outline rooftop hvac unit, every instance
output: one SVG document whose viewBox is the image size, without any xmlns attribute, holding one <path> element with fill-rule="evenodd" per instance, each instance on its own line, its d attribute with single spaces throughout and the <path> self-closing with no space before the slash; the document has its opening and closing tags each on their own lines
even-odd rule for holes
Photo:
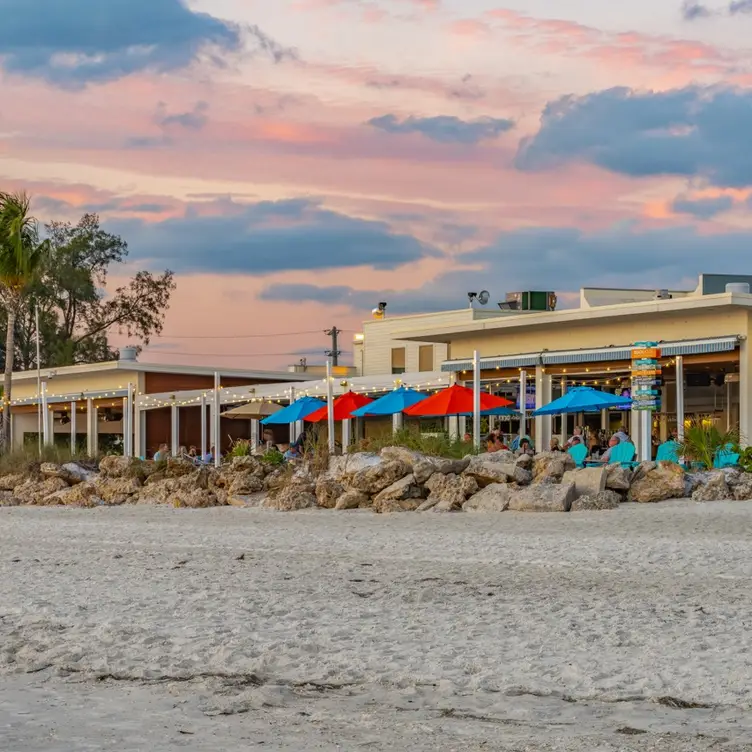
<svg viewBox="0 0 752 752">
<path fill-rule="evenodd" d="M 660 289 L 655 291 L 655 298 L 661 300 L 673 299 L 672 296 L 667 289 Z"/>
<path fill-rule="evenodd" d="M 506 303 L 515 303 L 516 307 L 510 310 L 537 311 L 551 311 L 555 310 L 557 299 L 555 293 L 551 291 L 524 291 L 508 293 L 506 297 Z"/>
</svg>

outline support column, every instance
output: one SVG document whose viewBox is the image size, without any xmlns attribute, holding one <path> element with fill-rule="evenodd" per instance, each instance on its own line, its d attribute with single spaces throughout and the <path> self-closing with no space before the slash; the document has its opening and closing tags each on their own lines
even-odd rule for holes
<svg viewBox="0 0 752 752">
<path fill-rule="evenodd" d="M 668 420 L 667 416 L 668 408 L 665 390 L 662 396 L 660 404 L 659 431 L 659 439 L 662 444 L 668 440 Z"/>
<path fill-rule="evenodd" d="M 202 462 L 208 451 L 207 440 L 207 407 L 206 396 L 202 394 L 200 405 L 201 430 L 200 437 L 200 454 Z"/>
<path fill-rule="evenodd" d="M 607 430 L 609 427 L 609 413 L 608 409 L 601 409 L 601 430 Z"/>
<path fill-rule="evenodd" d="M 212 418 L 212 424 L 214 440 L 214 464 L 216 468 L 221 468 L 221 419 L 220 415 L 221 405 L 221 392 L 220 375 L 217 371 L 214 376 L 214 388 Z"/>
<path fill-rule="evenodd" d="M 296 423 L 290 423 L 289 428 L 289 436 L 290 444 L 292 444 L 296 441 L 297 437 L 296 430 Z M 289 402 L 291 406 L 295 400 L 295 391 L 294 387 L 290 387 L 289 392 Z"/>
<path fill-rule="evenodd" d="M 178 455 L 179 447 L 179 408 L 177 404 L 171 404 L 171 453 L 174 458 Z"/>
<path fill-rule="evenodd" d="M 481 368 L 479 351 L 475 350 L 473 358 L 473 444 L 476 450 L 479 450 L 481 445 L 481 437 L 480 422 L 481 412 L 480 408 L 481 400 Z M 463 440 L 466 432 L 466 427 L 464 425 L 462 434 Z"/>
<path fill-rule="evenodd" d="M 640 420 L 640 411 L 633 408 L 630 413 L 629 435 L 636 449 L 637 457 L 641 457 L 642 446 L 643 440 L 642 435 L 642 428 Z"/>
<path fill-rule="evenodd" d="M 260 433 L 260 423 L 258 419 L 252 419 L 250 429 L 250 440 L 252 445 L 254 449 L 258 446 Z M 203 439 L 205 442 L 205 430 L 204 428 Z"/>
<path fill-rule="evenodd" d="M 334 402 L 332 372 L 332 358 L 327 359 L 326 374 L 327 411 L 328 442 L 328 446 L 330 454 L 334 454 L 335 450 L 334 411 L 333 400 Z"/>
<path fill-rule="evenodd" d="M 48 447 L 49 443 L 48 431 L 49 432 L 47 397 L 47 382 L 42 380 L 41 385 L 40 397 L 41 409 L 41 424 L 43 445 Z"/>
<path fill-rule="evenodd" d="M 343 453 L 347 451 L 352 442 L 351 429 L 352 431 L 352 419 L 346 419 L 341 422 L 342 424 L 342 445 Z"/>
<path fill-rule="evenodd" d="M 99 451 L 98 444 L 98 410 L 92 398 L 87 398 L 87 453 L 89 457 L 96 457 Z"/>
<path fill-rule="evenodd" d="M 130 429 L 128 411 L 128 400 L 125 396 L 122 401 L 122 419 L 123 451 L 123 457 L 129 457 L 129 435 Z"/>
<path fill-rule="evenodd" d="M 77 405 L 74 400 L 70 405 L 70 430 L 71 450 L 71 454 L 74 458 L 77 453 Z"/>
<path fill-rule="evenodd" d="M 140 458 L 145 458 L 146 454 L 145 423 L 147 413 L 137 406 L 134 408 L 134 456 Z"/>
<path fill-rule="evenodd" d="M 393 413 L 393 433 L 396 433 L 402 429 L 403 425 L 403 415 L 401 412 Z"/>
<path fill-rule="evenodd" d="M 636 457 L 641 461 L 650 461 L 652 457 L 652 411 L 646 410 L 640 411 L 639 421 L 640 425 L 641 443 Z"/>
<path fill-rule="evenodd" d="M 457 431 L 459 437 L 463 438 L 467 432 L 467 416 L 458 416 L 458 424 Z"/>
<path fill-rule="evenodd" d="M 675 362 L 676 384 L 676 408 L 677 430 L 677 439 L 681 444 L 684 440 L 685 405 L 684 400 L 684 375 L 683 356 L 677 356 Z M 751 385 L 749 381 L 749 370 L 747 340 L 741 342 L 741 353 L 740 362 L 741 374 L 747 375 L 740 377 L 740 386 L 744 380 L 740 396 L 745 403 L 745 409 L 740 411 L 740 417 L 745 416 L 747 420 L 750 407 L 749 389 Z M 743 432 L 745 443 L 748 434 Z"/>
<path fill-rule="evenodd" d="M 545 452 L 549 449 L 552 436 L 552 416 L 535 416 L 535 447 L 537 452 Z M 536 380 L 536 410 L 548 404 L 552 401 L 552 380 L 551 376 L 545 373 L 543 367 L 539 365 L 536 368 L 535 380 Z"/>
<path fill-rule="evenodd" d="M 520 438 L 527 436 L 527 411 L 526 407 L 527 385 L 527 371 L 521 369 L 520 374 L 520 425 L 519 434 Z"/>
<path fill-rule="evenodd" d="M 560 416 L 561 420 L 560 443 L 562 448 L 565 446 L 568 440 L 568 415 L 565 413 Z M 565 376 L 561 378 L 561 395 L 564 396 L 567 392 L 567 381 Z"/>
<path fill-rule="evenodd" d="M 125 403 L 126 408 L 124 414 L 124 418 L 127 414 L 127 430 L 126 435 L 127 439 L 126 448 L 126 456 L 130 457 L 134 457 L 134 403 L 135 389 L 133 383 L 128 383 L 128 391 Z"/>
</svg>

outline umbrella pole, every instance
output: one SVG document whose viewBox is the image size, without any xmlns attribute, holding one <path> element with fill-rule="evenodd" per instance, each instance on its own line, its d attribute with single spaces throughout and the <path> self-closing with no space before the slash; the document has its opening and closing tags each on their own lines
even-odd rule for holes
<svg viewBox="0 0 752 752">
<path fill-rule="evenodd" d="M 521 369 L 520 374 L 520 428 L 519 432 L 520 440 L 527 435 L 527 409 L 526 405 L 527 401 L 527 371 Z"/>
<path fill-rule="evenodd" d="M 220 416 L 221 402 L 221 392 L 220 375 L 217 371 L 214 376 L 214 391 L 213 398 L 214 402 L 212 414 L 212 421 L 214 441 L 215 446 L 214 453 L 214 464 L 217 469 L 221 466 L 221 420 Z"/>
<path fill-rule="evenodd" d="M 335 448 L 334 419 L 333 392 L 332 367 L 332 361 L 331 358 L 327 360 L 326 368 L 327 408 L 328 442 L 328 446 L 330 454 L 334 454 Z"/>
<path fill-rule="evenodd" d="M 480 397 L 481 381 L 480 358 L 479 351 L 475 350 L 473 357 L 473 442 L 476 449 L 480 448 L 481 435 L 480 428 Z"/>
<path fill-rule="evenodd" d="M 206 401 L 206 396 L 202 393 L 200 406 L 201 426 L 201 459 L 203 460 L 207 453 L 207 442 L 206 409 L 207 404 Z"/>
<path fill-rule="evenodd" d="M 292 444 L 297 440 L 296 432 L 297 428 L 297 424 L 294 422 L 289 424 L 289 434 L 290 444 Z M 289 394 L 289 400 L 291 406 L 295 400 L 295 391 L 294 387 L 290 387 Z"/>
</svg>

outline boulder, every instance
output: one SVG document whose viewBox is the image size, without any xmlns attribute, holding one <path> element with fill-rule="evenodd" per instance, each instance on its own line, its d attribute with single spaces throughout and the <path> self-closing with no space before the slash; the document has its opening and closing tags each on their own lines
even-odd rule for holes
<svg viewBox="0 0 752 752">
<path fill-rule="evenodd" d="M 345 482 L 346 486 L 352 489 L 361 491 L 371 496 L 376 495 L 392 484 L 410 474 L 410 466 L 401 460 L 386 460 L 378 464 L 367 467 L 356 472 Z"/>
<path fill-rule="evenodd" d="M 502 451 L 491 452 L 487 452 L 477 455 L 470 455 L 466 458 L 472 463 L 473 458 L 482 458 L 489 461 L 505 464 L 517 464 L 517 459 L 514 454 L 514 453 L 508 450 L 500 450 Z"/>
<path fill-rule="evenodd" d="M 231 481 L 227 490 L 230 495 L 247 495 L 259 492 L 264 489 L 264 483 L 263 476 L 252 470 L 246 470 L 236 473 L 230 476 Z"/>
<path fill-rule="evenodd" d="M 705 483 L 698 486 L 693 492 L 691 498 L 696 501 L 701 501 L 703 502 L 730 499 L 732 495 L 726 480 L 726 476 L 722 470 L 708 473 L 708 477 Z"/>
<path fill-rule="evenodd" d="M 142 486 L 141 481 L 134 477 L 128 478 L 124 477 L 110 478 L 98 478 L 93 484 L 97 496 L 106 503 L 114 505 L 118 505 L 123 504 L 131 500 L 134 495 L 138 494 Z"/>
<path fill-rule="evenodd" d="M 630 484 L 640 480 L 646 477 L 648 473 L 657 468 L 657 463 L 653 461 L 643 461 L 638 464 L 632 472 L 632 475 Z"/>
<path fill-rule="evenodd" d="M 164 504 L 170 502 L 174 494 L 178 491 L 176 483 L 174 479 L 166 479 L 161 481 L 147 482 L 142 488 L 133 500 L 140 504 Z"/>
<path fill-rule="evenodd" d="M 615 491 L 606 489 L 597 493 L 584 495 L 577 498 L 572 502 L 571 512 L 584 511 L 609 510 L 618 508 L 622 501 L 621 495 Z"/>
<path fill-rule="evenodd" d="M 450 474 L 446 475 L 436 473 L 426 482 L 425 487 L 430 493 L 426 504 L 418 504 L 422 511 L 438 507 L 437 511 L 451 511 L 460 510 L 467 499 L 478 491 L 478 485 L 476 480 L 470 476 Z"/>
<path fill-rule="evenodd" d="M 733 498 L 740 501 L 752 500 L 752 474 L 748 473 L 743 473 L 731 490 L 732 490 Z"/>
<path fill-rule="evenodd" d="M 632 477 L 632 471 L 628 468 L 623 467 L 619 464 L 611 464 L 606 467 L 606 475 L 605 488 L 610 490 L 619 491 L 627 491 L 630 489 Z"/>
<path fill-rule="evenodd" d="M 343 494 L 345 490 L 342 484 L 334 478 L 325 476 L 321 476 L 317 481 L 315 491 L 318 505 L 329 510 L 335 508 L 337 501 Z"/>
<path fill-rule="evenodd" d="M 137 478 L 142 480 L 146 477 L 147 473 L 145 465 L 140 459 L 114 455 L 103 457 L 99 464 L 100 475 L 104 477 L 113 478 Z"/>
<path fill-rule="evenodd" d="M 526 453 L 516 458 L 515 462 L 519 466 L 523 468 L 532 472 L 534 463 L 534 460 L 532 456 Z"/>
<path fill-rule="evenodd" d="M 31 478 L 15 488 L 14 494 L 21 504 L 39 505 L 56 504 L 60 503 L 57 499 L 51 498 L 55 493 L 68 489 L 68 484 L 62 478 L 52 477 L 42 481 L 37 481 Z"/>
<path fill-rule="evenodd" d="M 341 481 L 350 476 L 360 471 L 370 467 L 374 467 L 383 463 L 384 459 L 375 453 L 365 452 L 357 452 L 359 453 L 346 454 L 339 456 L 334 456 L 330 457 L 326 475 Z"/>
<path fill-rule="evenodd" d="M 393 446 L 395 447 L 386 447 L 381 450 L 380 455 L 384 460 L 400 460 L 404 462 L 408 465 L 416 483 L 423 484 L 433 473 L 437 471 L 438 462 L 436 458 L 428 457 L 418 452 L 402 447 Z"/>
<path fill-rule="evenodd" d="M 230 496 L 226 493 L 222 496 L 214 492 L 220 505 L 226 505 L 241 508 L 253 508 L 260 507 L 266 498 L 266 494 L 262 492 L 248 495 Z"/>
<path fill-rule="evenodd" d="M 171 457 L 167 459 L 165 470 L 165 474 L 167 478 L 177 478 L 192 474 L 196 469 L 196 465 L 188 459 L 183 457 Z"/>
<path fill-rule="evenodd" d="M 267 497 L 262 504 L 262 507 L 279 511 L 295 511 L 317 506 L 317 500 L 315 495 L 309 491 L 301 490 L 294 486 L 287 486 L 280 491 L 277 495 Z"/>
<path fill-rule="evenodd" d="M 12 507 L 19 506 L 21 502 L 15 497 L 12 491 L 0 491 L 0 507 Z"/>
<path fill-rule="evenodd" d="M 606 485 L 608 472 L 606 467 L 589 467 L 566 471 L 562 480 L 563 483 L 574 483 L 575 487 L 575 499 L 584 496 L 597 496 L 606 490 Z"/>
<path fill-rule="evenodd" d="M 467 456 L 462 459 L 440 458 L 431 458 L 432 462 L 434 462 L 436 467 L 435 472 L 445 475 L 453 474 L 456 475 L 460 475 L 469 465 L 471 460 L 471 456 Z"/>
<path fill-rule="evenodd" d="M 207 489 L 199 489 L 188 492 L 178 492 L 172 495 L 170 502 L 175 508 L 208 508 L 218 506 L 222 506 L 215 495 Z"/>
<path fill-rule="evenodd" d="M 49 462 L 43 462 L 40 467 L 40 471 L 41 475 L 45 478 L 52 477 L 59 477 L 64 479 L 65 474 L 63 472 L 61 466 L 55 463 Z"/>
<path fill-rule="evenodd" d="M 374 506 L 385 501 L 392 500 L 423 499 L 423 490 L 416 482 L 415 476 L 410 474 L 392 484 L 376 495 L 374 499 Z"/>
<path fill-rule="evenodd" d="M 572 457 L 566 452 L 548 452 L 535 455 L 533 459 L 533 484 L 540 484 L 561 483 L 565 471 L 576 469 L 576 464 Z"/>
<path fill-rule="evenodd" d="M 230 469 L 232 473 L 250 473 L 261 479 L 263 479 L 267 473 L 267 466 L 257 458 L 252 456 L 243 456 L 239 457 L 234 457 L 231 464 Z"/>
<path fill-rule="evenodd" d="M 642 470 L 637 480 L 633 480 L 628 496 L 629 501 L 641 503 L 648 503 L 657 502 L 673 498 L 683 498 L 685 493 L 685 474 L 683 468 L 675 463 L 667 462 L 659 463 L 642 463 L 640 467 L 651 465 L 653 466 Z"/>
<path fill-rule="evenodd" d="M 89 508 L 98 506 L 104 502 L 99 496 L 95 484 L 90 482 L 82 482 L 55 493 L 47 500 L 51 502 L 53 496 L 55 499 L 54 503 L 70 506 Z"/>
<path fill-rule="evenodd" d="M 377 513 L 384 514 L 389 513 L 410 512 L 417 511 L 418 507 L 422 504 L 422 498 L 386 499 L 380 499 L 377 497 L 373 503 L 373 510 Z"/>
<path fill-rule="evenodd" d="M 62 464 L 61 469 L 64 474 L 62 477 L 71 485 L 82 483 L 92 482 L 98 477 L 96 473 L 74 462 Z"/>
<path fill-rule="evenodd" d="M 371 501 L 369 497 L 362 492 L 355 490 L 347 490 L 338 498 L 334 508 L 337 510 L 349 510 L 367 507 L 371 505 Z"/>
<path fill-rule="evenodd" d="M 536 485 L 516 489 L 510 495 L 508 510 L 514 511 L 537 512 L 569 512 L 575 496 L 575 488 L 573 483 L 566 484 L 540 483 Z"/>
<path fill-rule="evenodd" d="M 15 474 L 10 474 L 0 477 L 0 491 L 12 491 L 17 487 L 23 484 L 27 480 L 27 476 L 21 473 L 13 473 Z"/>
<path fill-rule="evenodd" d="M 507 484 L 491 484 L 482 489 L 467 500 L 463 506 L 463 511 L 474 512 L 502 512 L 508 509 L 511 496 L 515 490 Z"/>
<path fill-rule="evenodd" d="M 290 481 L 290 475 L 286 467 L 278 467 L 266 476 L 263 483 L 263 488 L 273 494 L 282 490 Z"/>
<path fill-rule="evenodd" d="M 515 482 L 521 485 L 528 485 L 532 479 L 532 473 L 514 462 L 508 463 L 487 459 L 494 454 L 489 455 L 481 455 L 472 457 L 467 468 L 463 474 L 475 479 L 481 488 L 494 483 L 508 483 Z"/>
</svg>

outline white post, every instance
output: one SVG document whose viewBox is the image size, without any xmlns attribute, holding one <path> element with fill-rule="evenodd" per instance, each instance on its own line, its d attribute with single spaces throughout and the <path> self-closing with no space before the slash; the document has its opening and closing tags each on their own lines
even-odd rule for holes
<svg viewBox="0 0 752 752">
<path fill-rule="evenodd" d="M 527 372 L 521 369 L 520 374 L 520 428 L 519 433 L 520 439 L 527 436 L 527 411 L 526 407 L 527 387 Z"/>
<path fill-rule="evenodd" d="M 71 453 L 75 458 L 77 451 L 77 403 L 73 400 L 70 404 L 70 427 L 71 449 Z"/>
<path fill-rule="evenodd" d="M 42 417 L 43 446 L 47 446 L 52 443 L 50 439 L 50 429 L 49 414 L 47 398 L 47 382 L 43 381 L 41 384 L 41 395 Z"/>
<path fill-rule="evenodd" d="M 212 420 L 214 439 L 214 463 L 216 468 L 221 467 L 221 420 L 220 416 L 221 402 L 220 375 L 217 371 L 214 376 L 214 408 L 212 412 Z"/>
<path fill-rule="evenodd" d="M 552 434 L 552 426 L 553 420 L 551 415 L 535 416 L 535 443 L 536 451 L 541 452 L 545 452 L 549 450 Z M 543 367 L 540 365 L 536 367 L 536 409 L 544 406 L 548 404 L 552 401 L 552 380 L 551 376 L 544 373 Z"/>
<path fill-rule="evenodd" d="M 123 457 L 129 457 L 128 435 L 130 430 L 128 412 L 128 398 L 124 397 L 122 400 L 122 419 L 123 451 Z"/>
<path fill-rule="evenodd" d="M 87 453 L 89 457 L 96 457 L 98 453 L 98 412 L 93 400 L 90 396 L 86 401 L 87 407 Z"/>
<path fill-rule="evenodd" d="M 347 451 L 347 449 L 352 442 L 351 436 L 352 430 L 352 419 L 347 419 L 342 421 L 342 443 L 343 451 Z"/>
<path fill-rule="evenodd" d="M 606 431 L 609 427 L 609 413 L 608 409 L 601 409 L 601 429 Z"/>
<path fill-rule="evenodd" d="M 251 438 L 250 436 L 251 443 L 254 449 L 258 446 L 259 442 L 259 438 L 260 432 L 259 433 L 260 423 L 258 419 L 252 419 L 251 422 Z"/>
<path fill-rule="evenodd" d="M 126 407 L 126 412 L 128 420 L 127 423 L 128 428 L 127 433 L 127 457 L 134 457 L 134 412 L 135 390 L 133 383 L 128 383 L 128 389 Z"/>
<path fill-rule="evenodd" d="M 648 410 L 642 410 L 640 416 L 640 424 L 641 444 L 638 456 L 640 461 L 650 461 L 652 457 L 652 411 Z"/>
<path fill-rule="evenodd" d="M 297 439 L 296 430 L 296 423 L 292 422 L 289 426 L 289 432 L 290 444 L 294 443 Z M 295 400 L 295 391 L 294 387 L 290 387 L 289 394 L 289 400 L 291 406 Z"/>
<path fill-rule="evenodd" d="M 684 391 L 684 379 L 683 356 L 677 356 L 675 364 L 676 382 L 676 409 L 677 431 L 677 439 L 680 443 L 684 441 L 684 428 L 685 414 Z"/>
<path fill-rule="evenodd" d="M 207 408 L 206 397 L 202 393 L 200 405 L 201 427 L 201 444 L 200 449 L 202 462 L 208 451 L 207 442 L 207 436 L 206 413 Z"/>
<path fill-rule="evenodd" d="M 560 443 L 563 449 L 568 440 L 568 416 L 565 412 L 561 417 Z M 561 395 L 564 396 L 567 392 L 567 380 L 565 375 L 561 379 Z"/>
<path fill-rule="evenodd" d="M 37 401 L 38 423 L 38 441 L 40 456 L 42 452 L 43 435 L 42 414 L 43 416 L 41 401 L 41 359 L 40 336 L 39 313 L 38 304 L 35 308 L 36 347 L 37 373 Z M 9 416 L 11 413 L 10 406 L 8 406 Z M 10 419 L 8 415 L 6 419 Z"/>
<path fill-rule="evenodd" d="M 178 455 L 179 447 L 179 408 L 177 404 L 171 404 L 171 453 L 174 458 Z"/>
<path fill-rule="evenodd" d="M 402 412 L 398 412 L 393 414 L 393 433 L 396 433 L 402 429 L 403 425 L 403 416 Z"/>
<path fill-rule="evenodd" d="M 145 426 L 146 412 L 138 406 L 135 406 L 134 413 L 134 428 L 133 432 L 134 450 L 134 456 L 141 458 L 146 456 L 146 443 Z"/>
<path fill-rule="evenodd" d="M 333 454 L 335 450 L 334 418 L 332 368 L 332 361 L 328 358 L 326 366 L 326 381 L 327 403 L 328 448 L 330 453 Z"/>
<path fill-rule="evenodd" d="M 473 354 L 473 444 L 476 449 L 480 449 L 481 443 L 481 411 L 480 407 L 481 403 L 481 361 L 479 351 L 475 350 Z"/>
</svg>

